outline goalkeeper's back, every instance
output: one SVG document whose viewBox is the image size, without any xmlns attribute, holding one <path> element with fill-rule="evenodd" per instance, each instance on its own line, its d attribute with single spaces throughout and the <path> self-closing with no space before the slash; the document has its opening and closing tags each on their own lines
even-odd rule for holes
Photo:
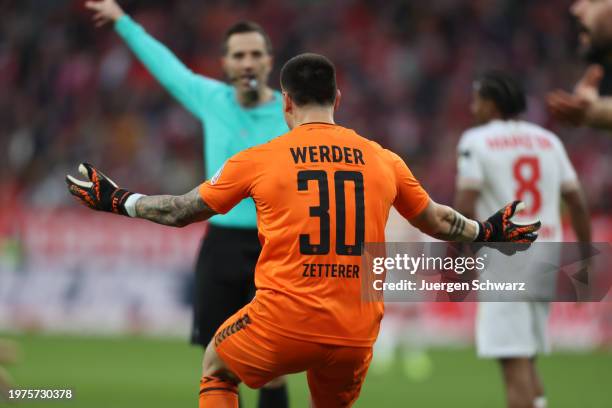
<svg viewBox="0 0 612 408">
<path fill-rule="evenodd" d="M 247 150 L 231 158 L 214 179 L 203 184 L 200 189 L 201 197 L 215 211 L 224 213 L 246 196 L 252 197 L 257 207 L 259 236 L 263 246 L 255 274 L 257 295 L 250 307 L 249 316 L 266 322 L 270 329 L 287 336 L 331 344 L 359 346 L 369 346 L 374 342 L 383 310 L 382 304 L 361 301 L 362 282 L 361 255 L 363 242 L 384 242 L 384 231 L 390 208 L 394 204 L 403 216 L 409 218 L 416 216 L 427 206 L 430 199 L 403 161 L 395 154 L 343 127 L 327 123 L 305 123 L 270 142 Z"/>
</svg>

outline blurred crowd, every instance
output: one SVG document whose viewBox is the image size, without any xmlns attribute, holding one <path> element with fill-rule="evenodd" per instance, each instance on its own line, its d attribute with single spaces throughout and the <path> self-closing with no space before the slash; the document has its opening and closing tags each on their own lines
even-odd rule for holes
<svg viewBox="0 0 612 408">
<path fill-rule="evenodd" d="M 544 106 L 544 95 L 555 87 L 571 88 L 585 66 L 576 52 L 576 28 L 568 11 L 570 0 L 430 0 L 426 2 L 411 0 L 319 0 L 148 1 L 124 0 L 119 4 L 150 33 L 166 45 L 195 72 L 223 79 L 219 61 L 223 32 L 238 19 L 257 20 L 270 33 L 275 49 L 276 67 L 270 83 L 278 89 L 278 69 L 288 57 L 307 50 L 328 55 L 337 65 L 343 98 L 337 121 L 401 154 L 435 200 L 450 203 L 454 190 L 456 144 L 462 132 L 472 125 L 469 106 L 473 76 L 487 68 L 507 69 L 521 79 L 529 93 L 528 119 L 552 129 L 561 136 L 585 186 L 592 211 L 609 214 L 612 207 L 612 138 L 591 130 L 563 128 L 552 122 Z M 47 207 L 74 205 L 63 185 L 66 172 L 75 173 L 78 162 L 88 161 L 100 167 L 123 186 L 144 193 L 184 193 L 203 179 L 202 126 L 155 82 L 108 25 L 96 30 L 82 0 L 0 2 L 0 198 L 4 210 L 12 205 Z"/>
</svg>

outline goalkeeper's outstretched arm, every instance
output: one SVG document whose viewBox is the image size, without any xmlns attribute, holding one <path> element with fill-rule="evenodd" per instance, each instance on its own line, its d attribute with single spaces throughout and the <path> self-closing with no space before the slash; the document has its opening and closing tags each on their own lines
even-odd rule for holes
<svg viewBox="0 0 612 408">
<path fill-rule="evenodd" d="M 135 200 L 135 217 L 146 219 L 160 224 L 178 227 L 182 227 L 192 223 L 205 220 L 216 214 L 202 199 L 197 187 L 186 194 L 177 196 L 169 195 L 142 196 Z"/>
<path fill-rule="evenodd" d="M 409 220 L 412 225 L 416 227 L 424 233 L 438 239 L 448 241 L 453 241 L 470 242 L 475 240 L 479 231 L 478 222 L 465 217 L 450 207 L 436 203 L 431 199 L 428 206 L 416 217 Z"/>
<path fill-rule="evenodd" d="M 183 195 L 161 195 L 147 196 L 133 193 L 124 189 L 119 188 L 115 183 L 100 171 L 87 163 L 81 163 L 78 171 L 89 181 L 84 181 L 68 175 L 66 179 L 69 191 L 77 200 L 91 209 L 146 219 L 164 225 L 182 227 L 192 223 L 205 220 L 216 214 L 201 198 L 197 188 Z"/>
<path fill-rule="evenodd" d="M 514 201 L 503 208 L 483 222 L 469 219 L 450 207 L 436 203 L 431 199 L 428 205 L 419 215 L 408 220 L 423 232 L 435 238 L 447 241 L 470 242 L 504 242 L 531 243 L 537 239 L 537 231 L 542 224 L 538 221 L 530 224 L 520 225 L 512 222 L 512 216 L 524 209 L 524 204 L 519 201 Z"/>
</svg>

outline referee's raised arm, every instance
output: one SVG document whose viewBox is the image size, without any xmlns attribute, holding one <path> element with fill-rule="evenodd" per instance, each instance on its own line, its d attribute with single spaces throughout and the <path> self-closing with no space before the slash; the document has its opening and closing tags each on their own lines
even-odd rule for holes
<svg viewBox="0 0 612 408">
<path fill-rule="evenodd" d="M 94 12 L 93 20 L 97 28 L 107 23 L 112 23 L 115 30 L 151 74 L 187 109 L 198 118 L 206 108 L 207 96 L 217 88 L 224 85 L 220 82 L 194 73 L 173 54 L 169 49 L 146 32 L 143 27 L 130 18 L 118 4 L 115 0 L 102 0 L 98 1 L 87 1 L 84 6 Z"/>
</svg>

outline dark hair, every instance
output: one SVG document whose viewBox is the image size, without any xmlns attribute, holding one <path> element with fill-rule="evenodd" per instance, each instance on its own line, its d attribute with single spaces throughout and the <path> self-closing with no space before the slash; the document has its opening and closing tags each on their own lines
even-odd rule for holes
<svg viewBox="0 0 612 408">
<path fill-rule="evenodd" d="M 264 39 L 266 49 L 269 54 L 273 54 L 273 50 L 272 43 L 270 38 L 263 28 L 258 24 L 254 22 L 250 21 L 240 21 L 233 25 L 225 32 L 224 39 L 222 46 L 222 51 L 224 55 L 227 54 L 228 48 L 228 41 L 231 36 L 235 34 L 248 33 L 255 32 L 261 34 Z"/>
<path fill-rule="evenodd" d="M 479 76 L 474 85 L 476 90 L 481 98 L 493 101 L 502 116 L 503 119 L 508 119 L 518 115 L 526 110 L 527 105 L 525 93 L 521 85 L 511 76 L 501 71 L 492 70 L 486 72 Z"/>
<path fill-rule="evenodd" d="M 336 76 L 334 64 L 327 58 L 319 54 L 305 53 L 292 58 L 284 64 L 280 76 L 281 86 L 288 94 L 293 101 L 299 106 L 310 104 L 325 105 L 330 105 L 334 103 L 337 91 L 336 84 Z"/>
</svg>

